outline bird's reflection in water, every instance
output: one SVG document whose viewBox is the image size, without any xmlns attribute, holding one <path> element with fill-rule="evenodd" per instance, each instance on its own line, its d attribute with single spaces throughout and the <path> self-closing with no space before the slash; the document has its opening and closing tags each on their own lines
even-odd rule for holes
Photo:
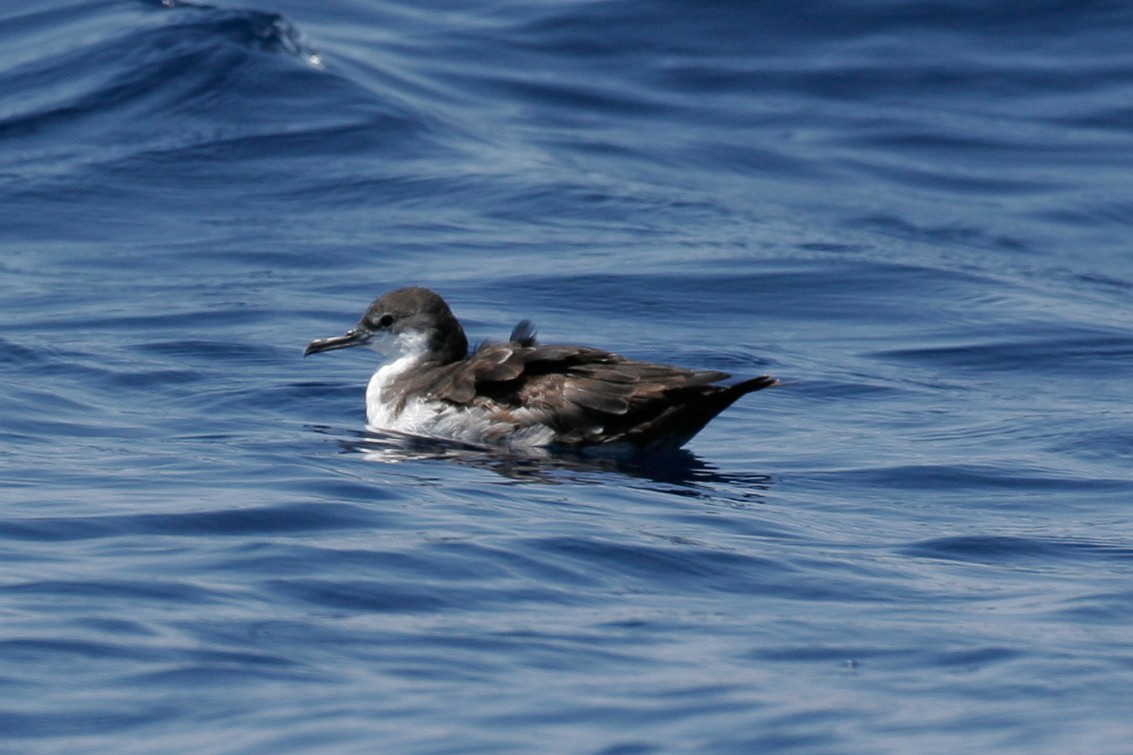
<svg viewBox="0 0 1133 755">
<path fill-rule="evenodd" d="M 353 437 L 343 438 L 341 429 L 319 426 L 313 428 L 316 432 L 336 436 L 344 453 L 361 453 L 367 461 L 391 464 L 413 461 L 444 461 L 491 471 L 508 479 L 523 482 L 555 484 L 564 482 L 591 483 L 607 480 L 610 473 L 672 486 L 670 491 L 695 496 L 703 494 L 699 486 L 724 484 L 743 488 L 746 497 L 755 496 L 771 487 L 773 479 L 768 475 L 752 473 L 722 473 L 715 467 L 684 448 L 657 454 L 605 455 L 547 448 L 510 449 L 473 445 L 450 440 L 417 436 L 385 431 L 346 431 Z"/>
</svg>

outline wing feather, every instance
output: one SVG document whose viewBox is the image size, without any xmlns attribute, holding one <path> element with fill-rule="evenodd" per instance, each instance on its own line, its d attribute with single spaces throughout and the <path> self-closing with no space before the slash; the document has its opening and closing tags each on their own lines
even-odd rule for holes
<svg viewBox="0 0 1133 755">
<path fill-rule="evenodd" d="M 581 445 L 625 440 L 643 446 L 662 435 L 683 442 L 741 394 L 775 384 L 772 378 L 756 378 L 729 388 L 716 383 L 731 376 L 719 371 L 692 370 L 633 360 L 600 349 L 563 345 L 528 345 L 529 333 L 519 326 L 510 343 L 483 345 L 464 361 L 439 366 L 430 372 L 428 394 L 462 406 L 475 405 L 490 412 L 498 421 L 523 427 L 544 424 L 554 428 L 558 442 L 564 445 Z"/>
<path fill-rule="evenodd" d="M 584 378 L 568 378 L 564 383 L 562 398 L 585 409 L 607 414 L 622 415 L 628 411 L 630 406 L 629 398 L 632 394 L 632 388 L 623 383 L 616 383 Z"/>
</svg>

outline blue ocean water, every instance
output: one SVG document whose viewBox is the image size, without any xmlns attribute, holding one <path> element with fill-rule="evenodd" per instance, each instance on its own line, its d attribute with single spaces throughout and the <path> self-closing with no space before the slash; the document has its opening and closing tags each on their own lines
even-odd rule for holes
<svg viewBox="0 0 1133 755">
<path fill-rule="evenodd" d="M 1123 705 L 1133 691 L 1133 414 L 1129 378 L 1133 352 L 1133 11 L 1125 3 L 876 0 L 812 3 L 579 0 L 237 2 L 25 0 L 0 7 L 0 632 L 0 749 L 15 751 L 203 752 L 1128 752 L 1133 730 Z M 582 342 L 640 358 L 745 375 L 773 372 L 787 385 L 742 399 L 673 459 L 606 464 L 388 445 L 365 434 L 362 395 L 373 355 L 342 352 L 301 359 L 307 341 L 343 332 L 380 292 L 422 284 L 444 293 L 474 340 L 504 337 L 519 318 L 533 318 L 545 342 Z"/>
</svg>

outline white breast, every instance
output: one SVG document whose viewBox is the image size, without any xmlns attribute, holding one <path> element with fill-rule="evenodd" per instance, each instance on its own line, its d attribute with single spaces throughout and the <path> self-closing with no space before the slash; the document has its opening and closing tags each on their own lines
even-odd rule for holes
<svg viewBox="0 0 1133 755">
<path fill-rule="evenodd" d="M 444 402 L 420 398 L 410 399 L 399 406 L 397 383 L 422 360 L 423 350 L 411 341 L 398 343 L 400 356 L 382 367 L 373 374 L 367 386 L 366 397 L 367 424 L 375 430 L 387 430 L 414 435 L 447 438 L 474 444 L 501 444 L 519 446 L 545 446 L 554 442 L 555 434 L 552 428 L 536 422 L 523 425 L 495 420 L 490 413 L 481 408 L 457 406 Z"/>
</svg>

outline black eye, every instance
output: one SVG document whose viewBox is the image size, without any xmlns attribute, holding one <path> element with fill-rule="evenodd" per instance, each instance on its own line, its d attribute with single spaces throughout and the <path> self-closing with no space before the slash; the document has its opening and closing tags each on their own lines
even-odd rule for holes
<svg viewBox="0 0 1133 755">
<path fill-rule="evenodd" d="M 382 315 L 378 320 L 378 326 L 382 328 L 387 328 L 393 324 L 395 317 L 391 314 L 387 313 Z"/>
</svg>

